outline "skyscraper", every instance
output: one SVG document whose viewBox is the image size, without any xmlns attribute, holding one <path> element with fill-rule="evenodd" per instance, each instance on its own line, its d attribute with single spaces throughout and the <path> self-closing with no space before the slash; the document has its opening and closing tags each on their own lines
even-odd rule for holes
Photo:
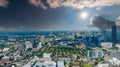
<svg viewBox="0 0 120 67">
<path fill-rule="evenodd" d="M 117 32 L 115 23 L 113 23 L 112 27 L 111 38 L 113 44 L 114 46 L 117 42 Z"/>
<path fill-rule="evenodd" d="M 106 41 L 107 39 L 107 33 L 106 35 L 107 31 L 106 30 L 102 30 L 101 32 L 103 40 Z"/>
</svg>

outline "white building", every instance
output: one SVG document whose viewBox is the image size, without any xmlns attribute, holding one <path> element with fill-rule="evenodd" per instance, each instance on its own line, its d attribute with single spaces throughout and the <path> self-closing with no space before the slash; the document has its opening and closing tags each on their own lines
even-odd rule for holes
<svg viewBox="0 0 120 67">
<path fill-rule="evenodd" d="M 25 41 L 26 49 L 26 50 L 30 48 L 32 48 L 32 43 L 29 41 Z"/>
<path fill-rule="evenodd" d="M 3 51 L 4 52 L 8 51 L 10 49 L 8 48 L 4 48 Z"/>
<path fill-rule="evenodd" d="M 102 44 L 101 42 L 101 46 L 104 48 L 102 49 L 108 49 L 112 48 L 112 43 L 110 42 L 104 42 Z"/>
<path fill-rule="evenodd" d="M 23 67 L 31 67 L 31 65 L 27 64 L 25 65 L 21 66 Z"/>
<path fill-rule="evenodd" d="M 67 43 L 63 42 L 60 42 L 60 45 L 65 46 L 67 46 Z"/>
<path fill-rule="evenodd" d="M 43 53 L 43 58 L 51 58 L 51 53 Z"/>
<path fill-rule="evenodd" d="M 40 41 L 37 47 L 37 49 L 40 49 L 42 46 Z"/>
<path fill-rule="evenodd" d="M 35 67 L 56 67 L 56 63 L 53 61 L 46 61 L 42 62 L 38 61 L 35 63 L 36 64 L 32 66 Z"/>
<path fill-rule="evenodd" d="M 58 61 L 57 63 L 57 67 L 65 67 L 64 64 L 64 62 L 62 61 Z"/>
<path fill-rule="evenodd" d="M 21 67 L 56 67 L 56 63 L 55 62 L 50 59 L 52 58 L 40 58 L 36 56 L 34 56 L 34 58 L 30 60 L 27 64 L 26 64 Z"/>
<path fill-rule="evenodd" d="M 100 64 L 100 62 L 97 67 L 109 67 L 109 64 L 108 63 L 104 64 Z"/>
</svg>

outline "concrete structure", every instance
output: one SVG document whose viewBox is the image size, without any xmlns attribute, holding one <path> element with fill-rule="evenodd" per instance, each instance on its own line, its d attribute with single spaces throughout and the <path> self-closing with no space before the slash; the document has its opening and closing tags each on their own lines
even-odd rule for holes
<svg viewBox="0 0 120 67">
<path fill-rule="evenodd" d="M 112 48 L 112 43 L 110 42 L 105 42 L 101 43 L 102 48 L 104 49 L 108 49 Z"/>
</svg>

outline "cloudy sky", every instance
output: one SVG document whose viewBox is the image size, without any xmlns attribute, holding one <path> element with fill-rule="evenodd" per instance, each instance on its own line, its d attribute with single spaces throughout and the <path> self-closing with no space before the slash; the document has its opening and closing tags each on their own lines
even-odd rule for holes
<svg viewBox="0 0 120 67">
<path fill-rule="evenodd" d="M 0 0 L 0 31 L 4 31 L 21 30 L 73 30 L 93 30 L 97 28 L 90 28 L 86 26 L 89 24 L 90 24 L 90 20 L 95 14 L 100 15 L 112 21 L 116 21 L 118 25 L 119 24 L 120 18 L 120 0 Z M 81 16 L 84 12 L 87 14 L 87 17 L 83 19 Z"/>
</svg>

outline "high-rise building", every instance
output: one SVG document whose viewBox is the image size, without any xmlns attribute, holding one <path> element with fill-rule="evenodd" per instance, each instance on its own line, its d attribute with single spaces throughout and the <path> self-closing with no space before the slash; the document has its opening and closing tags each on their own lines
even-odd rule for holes
<svg viewBox="0 0 120 67">
<path fill-rule="evenodd" d="M 117 32 L 115 23 L 113 23 L 112 27 L 111 38 L 113 44 L 114 46 L 117 42 Z"/>
<path fill-rule="evenodd" d="M 40 41 L 42 45 L 45 44 L 45 37 L 43 35 L 40 37 Z"/>
<path fill-rule="evenodd" d="M 102 30 L 101 33 L 103 40 L 106 41 L 107 40 L 107 36 L 106 32 L 107 34 L 106 30 Z"/>
</svg>

